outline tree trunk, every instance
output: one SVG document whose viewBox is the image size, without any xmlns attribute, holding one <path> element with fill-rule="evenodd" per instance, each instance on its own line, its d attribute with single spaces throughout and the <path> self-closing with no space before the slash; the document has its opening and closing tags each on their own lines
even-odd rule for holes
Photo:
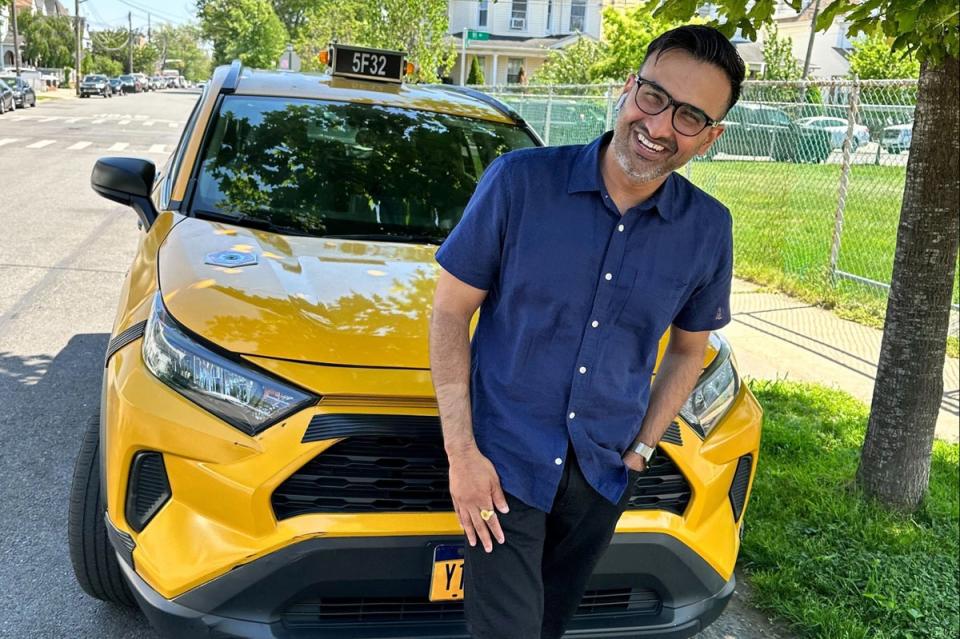
<svg viewBox="0 0 960 639">
<path fill-rule="evenodd" d="M 912 511 L 917 507 L 928 487 L 932 446 L 943 387 L 942 380 L 951 295 L 958 253 L 960 196 L 960 128 L 958 105 L 960 64 L 955 56 L 937 64 L 922 64 L 912 140 L 898 232 L 892 281 L 869 422 L 856 480 L 868 494 L 897 510 Z"/>
</svg>

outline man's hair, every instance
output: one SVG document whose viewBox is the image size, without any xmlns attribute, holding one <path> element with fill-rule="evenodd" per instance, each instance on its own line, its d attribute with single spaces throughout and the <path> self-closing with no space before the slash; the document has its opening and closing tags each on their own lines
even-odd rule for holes
<svg viewBox="0 0 960 639">
<path fill-rule="evenodd" d="M 663 33 L 649 44 L 644 62 L 671 50 L 683 50 L 696 59 L 713 65 L 721 69 L 729 79 L 731 91 L 730 99 L 727 107 L 728 111 L 738 101 L 745 74 L 745 65 L 732 43 L 716 29 L 701 25 L 685 25 Z"/>
</svg>

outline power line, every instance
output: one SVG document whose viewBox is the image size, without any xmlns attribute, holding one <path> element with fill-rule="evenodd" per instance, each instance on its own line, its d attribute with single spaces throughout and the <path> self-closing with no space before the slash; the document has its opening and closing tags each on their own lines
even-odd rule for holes
<svg viewBox="0 0 960 639">
<path fill-rule="evenodd" d="M 120 3 L 140 12 L 156 15 L 162 18 L 177 22 L 181 21 L 182 17 L 160 10 L 155 9 L 150 7 L 146 7 L 129 0 L 116 0 Z"/>
</svg>

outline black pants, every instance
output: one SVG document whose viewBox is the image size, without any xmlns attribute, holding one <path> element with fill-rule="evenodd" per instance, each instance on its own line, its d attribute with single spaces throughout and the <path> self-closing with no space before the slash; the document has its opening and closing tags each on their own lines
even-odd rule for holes
<svg viewBox="0 0 960 639">
<path fill-rule="evenodd" d="M 594 567 L 610 543 L 616 525 L 629 500 L 630 490 L 626 490 L 619 504 L 612 504 L 593 489 L 583 476 L 570 446 L 565 469 L 551 511 L 546 513 L 531 507 L 508 494 L 509 514 L 497 513 L 506 540 L 502 546 L 494 540 L 492 553 L 486 553 L 478 539 L 476 547 L 465 546 L 464 583 L 464 603 L 467 625 L 473 639 L 559 639 L 576 611 Z M 631 471 L 630 487 L 637 478 L 637 473 Z"/>
</svg>

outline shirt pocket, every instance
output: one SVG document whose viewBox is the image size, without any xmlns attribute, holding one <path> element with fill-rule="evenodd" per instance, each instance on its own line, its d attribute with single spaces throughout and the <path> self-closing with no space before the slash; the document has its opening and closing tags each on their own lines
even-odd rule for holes
<svg viewBox="0 0 960 639">
<path fill-rule="evenodd" d="M 648 329 L 654 332 L 657 339 L 665 331 L 678 313 L 682 302 L 687 298 L 690 279 L 690 275 L 655 267 L 648 269 L 638 269 L 635 274 L 631 288 L 617 318 L 618 323 L 626 327 Z"/>
</svg>

